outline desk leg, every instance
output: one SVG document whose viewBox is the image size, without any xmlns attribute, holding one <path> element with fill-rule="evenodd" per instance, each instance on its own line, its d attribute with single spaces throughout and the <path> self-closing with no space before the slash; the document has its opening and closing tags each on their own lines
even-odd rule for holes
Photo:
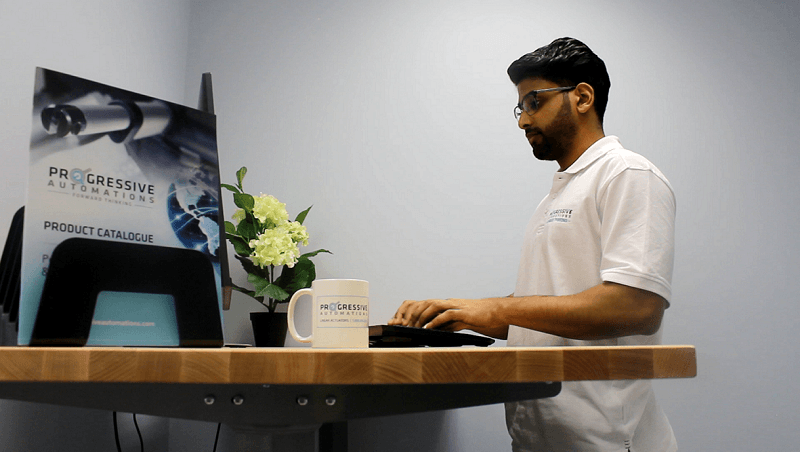
<svg viewBox="0 0 800 452">
<path fill-rule="evenodd" d="M 319 452 L 318 434 L 319 425 L 290 427 L 231 426 L 223 424 L 220 434 L 218 452 L 239 452 L 243 451 L 254 452 Z"/>
</svg>

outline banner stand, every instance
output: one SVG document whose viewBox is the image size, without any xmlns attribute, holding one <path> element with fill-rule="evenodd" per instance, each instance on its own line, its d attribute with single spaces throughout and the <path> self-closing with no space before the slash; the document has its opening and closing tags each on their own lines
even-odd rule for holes
<svg viewBox="0 0 800 452">
<path fill-rule="evenodd" d="M 224 345 L 222 311 L 230 305 L 230 278 L 226 252 L 211 74 L 203 74 L 197 110 L 45 69 L 37 68 L 31 141 L 31 162 L 23 237 L 18 344 L 38 346 L 111 346 L 220 347 Z"/>
</svg>

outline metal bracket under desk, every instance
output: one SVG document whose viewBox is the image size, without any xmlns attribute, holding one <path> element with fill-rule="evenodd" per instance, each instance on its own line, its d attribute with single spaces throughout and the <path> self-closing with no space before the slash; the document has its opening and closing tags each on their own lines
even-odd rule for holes
<svg viewBox="0 0 800 452">
<path fill-rule="evenodd" d="M 76 382 L 71 383 L 49 382 L 2 382 L 0 386 L 0 399 L 5 399 L 187 419 L 222 423 L 241 426 L 276 426 L 309 425 L 338 422 L 352 419 L 450 409 L 556 396 L 561 390 L 561 382 L 522 383 L 414 384 L 300 385 L 133 383 Z"/>
</svg>

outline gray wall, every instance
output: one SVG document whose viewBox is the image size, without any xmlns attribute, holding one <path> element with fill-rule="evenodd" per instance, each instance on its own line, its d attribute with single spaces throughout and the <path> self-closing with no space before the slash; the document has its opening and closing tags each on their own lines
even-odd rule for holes
<svg viewBox="0 0 800 452">
<path fill-rule="evenodd" d="M 13 210 L 24 202 L 29 109 L 34 65 L 40 65 L 190 105 L 196 103 L 198 75 L 213 72 L 223 179 L 231 183 L 239 166 L 249 166 L 248 189 L 278 196 L 293 214 L 313 204 L 307 223 L 313 247 L 329 248 L 335 255 L 316 258 L 319 276 L 364 278 L 371 282 L 372 323 L 384 323 L 404 298 L 504 296 L 513 290 L 523 227 L 549 185 L 556 165 L 535 161 L 511 114 L 517 95 L 504 73 L 511 60 L 562 35 L 583 39 L 606 61 L 613 82 L 605 131 L 654 161 L 673 183 L 678 195 L 678 230 L 673 302 L 665 317 L 664 343 L 697 345 L 699 377 L 654 383 L 683 450 L 791 450 L 800 439 L 796 429 L 800 385 L 793 347 L 799 340 L 791 325 L 798 316 L 798 220 L 800 158 L 791 146 L 799 140 L 796 74 L 800 67 L 798 41 L 800 6 L 765 1 L 651 2 L 416 1 L 270 2 L 245 1 L 107 2 L 80 0 L 68 7 L 5 1 L 0 26 L 2 146 L 4 195 L 0 199 L 0 220 L 7 225 Z M 508 450 L 500 405 L 410 416 L 351 422 L 351 451 L 405 451 Z M 169 450 L 204 449 L 213 437 L 213 425 L 169 422 Z M 45 413 L 11 425 L 2 422 L 0 449 L 23 433 L 46 437 L 44 423 L 59 418 Z M 240 296 L 225 321 L 229 341 L 248 341 L 246 313 L 256 307 Z M 62 31 L 78 25 L 79 52 L 62 51 L 64 39 L 53 39 L 39 30 Z M 0 407 L 4 421 L 10 406 L 35 412 L 51 408 L 5 402 Z M 105 414 L 92 411 L 85 416 L 102 424 Z M 163 421 L 153 420 L 151 431 L 163 430 Z"/>
<path fill-rule="evenodd" d="M 25 203 L 33 86 L 35 66 L 40 66 L 177 102 L 183 102 L 189 30 L 189 2 L 148 0 L 91 0 L 69 1 L 28 0 L 24 1 L 0 0 L 0 147 L 3 165 L 0 169 L 0 240 L 4 243 L 8 226 L 15 211 Z M 0 452 L 30 451 L 89 452 L 115 450 L 111 412 L 62 408 L 45 405 L 0 400 Z M 139 423 L 149 450 L 167 450 L 170 424 L 166 419 L 139 416 Z M 130 414 L 119 415 L 123 450 L 134 450 L 138 445 Z M 214 428 L 205 433 L 209 451 L 213 444 Z M 195 86 L 199 86 L 200 75 L 196 75 Z"/>
<path fill-rule="evenodd" d="M 584 39 L 607 63 L 613 83 L 605 131 L 658 164 L 673 184 L 678 194 L 677 246 L 673 302 L 665 317 L 665 343 L 697 345 L 699 377 L 654 383 L 684 450 L 792 450 L 800 439 L 796 429 L 800 384 L 794 351 L 800 287 L 797 237 L 800 157 L 794 148 L 799 139 L 796 73 L 800 70 L 798 43 L 800 8 L 796 2 L 743 1 L 601 2 L 577 0 L 559 2 L 430 0 L 410 2 L 350 0 L 343 2 L 202 2 L 194 8 L 188 75 L 209 69 L 214 73 L 223 177 L 230 179 L 241 164 L 250 167 L 250 189 L 274 194 L 296 212 L 314 203 L 308 222 L 312 244 L 336 253 L 316 259 L 322 276 L 365 278 L 372 284 L 372 323 L 385 322 L 404 298 L 504 296 L 513 290 L 523 227 L 549 186 L 556 165 L 535 161 L 511 114 L 517 94 L 504 73 L 510 61 L 561 35 Z M 505 450 L 509 444 L 499 406 L 351 423 L 351 449 L 401 451 Z M 434 440 L 424 433 L 434 428 Z"/>
</svg>

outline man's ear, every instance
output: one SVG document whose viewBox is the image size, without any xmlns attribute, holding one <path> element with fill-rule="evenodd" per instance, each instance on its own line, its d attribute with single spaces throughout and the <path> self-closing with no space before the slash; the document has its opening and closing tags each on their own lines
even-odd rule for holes
<svg viewBox="0 0 800 452">
<path fill-rule="evenodd" d="M 578 112 L 584 114 L 592 110 L 595 99 L 595 95 L 593 87 L 585 82 L 581 82 L 576 87 L 574 91 L 578 97 L 576 108 Z"/>
</svg>

